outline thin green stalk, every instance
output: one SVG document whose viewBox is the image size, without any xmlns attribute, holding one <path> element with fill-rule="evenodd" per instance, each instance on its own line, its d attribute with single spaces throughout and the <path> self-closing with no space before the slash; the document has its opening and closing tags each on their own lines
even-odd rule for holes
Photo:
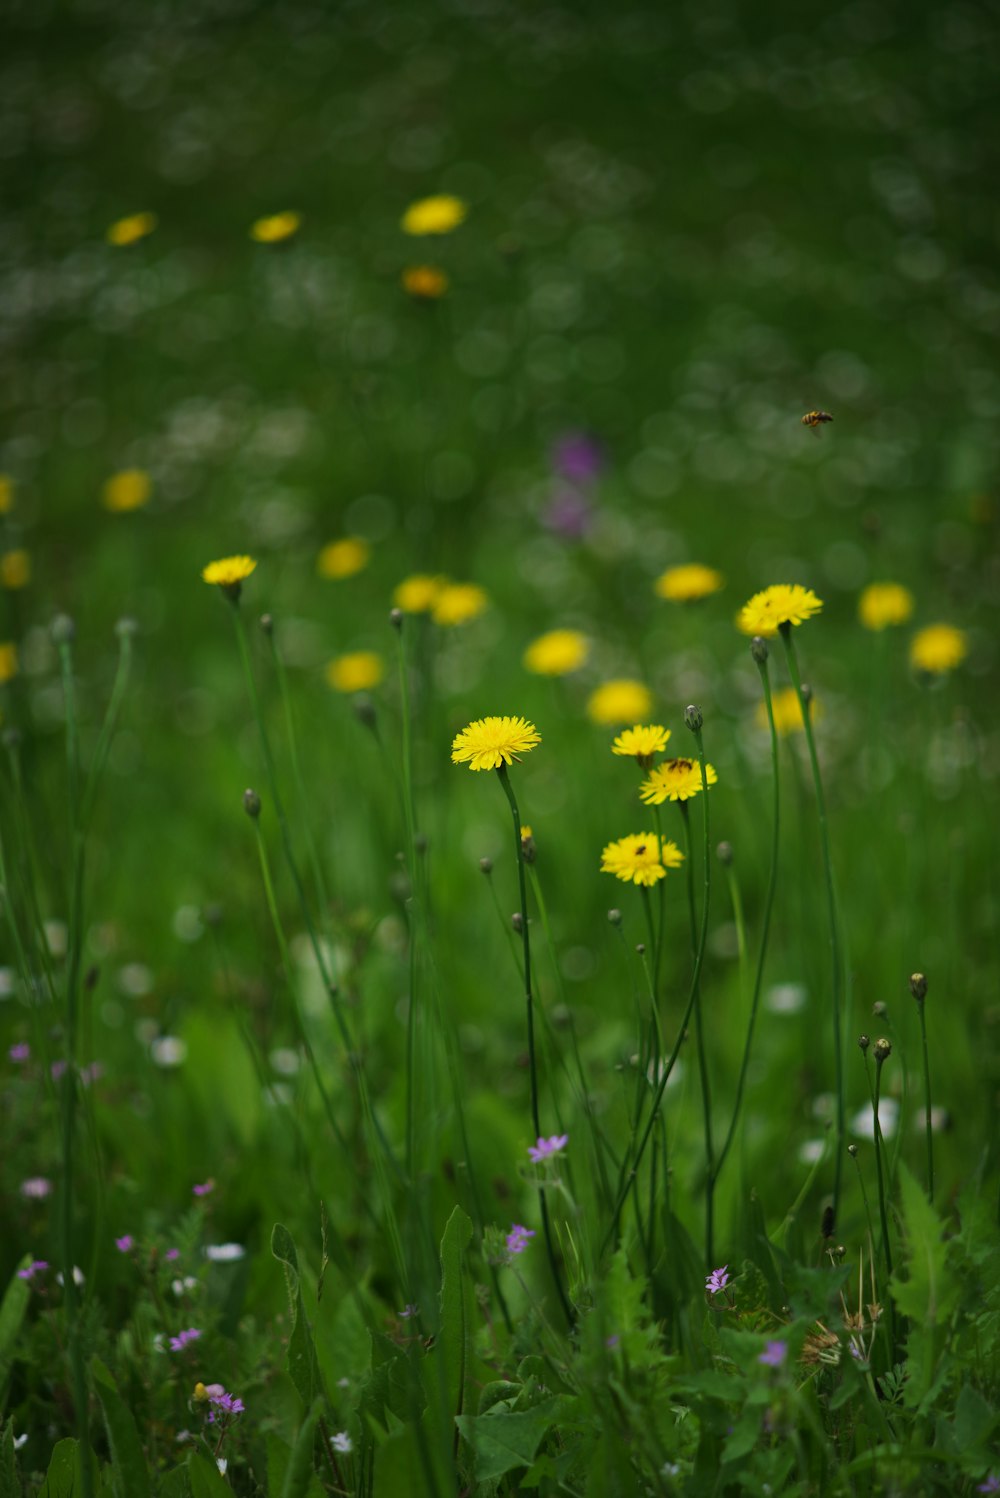
<svg viewBox="0 0 1000 1498">
<path fill-rule="evenodd" d="M 868 1228 L 871 1251 L 873 1255 L 875 1239 L 873 1223 L 866 1185 L 858 1156 L 857 1145 L 848 1145 L 848 1152 L 854 1158 L 863 1200 Z"/>
<path fill-rule="evenodd" d="M 929 1053 L 928 1048 L 924 997 L 920 996 L 917 1001 L 921 1027 L 925 1098 L 925 1120 L 928 1192 L 928 1202 L 933 1202 L 934 1188 L 933 1140 Z"/>
<path fill-rule="evenodd" d="M 705 1231 L 706 1261 L 710 1270 L 714 1262 L 714 1194 L 716 1174 L 713 1145 L 710 1084 L 699 981 L 694 1008 L 697 1050 L 703 1107 L 703 1128 L 706 1165 L 706 1224 Z M 697 744 L 702 783 L 704 839 L 703 856 L 705 881 L 704 896 L 704 923 L 706 930 L 711 888 L 711 862 L 707 775 L 700 723 L 700 711 L 693 717 L 694 710 L 690 708 L 685 712 Z M 690 824 L 687 802 L 681 801 L 686 840 L 688 889 L 693 951 L 697 953 L 698 935 L 695 912 L 694 881 Z"/>
<path fill-rule="evenodd" d="M 530 943 L 525 870 L 521 849 L 521 819 L 516 799 L 505 764 L 501 763 L 497 772 L 512 813 L 515 854 L 518 870 L 523 952 L 523 964 L 527 1019 L 532 1120 L 536 1138 L 542 1138 L 539 1107 L 537 1070 L 534 1033 L 534 1006 L 531 976 Z M 560 1301 L 568 1324 L 572 1327 L 574 1318 L 563 1285 L 555 1252 L 545 1194 L 540 1188 L 539 1195 L 541 1214 L 550 1266 Z"/>
<path fill-rule="evenodd" d="M 882 1067 L 889 1053 L 888 1043 L 877 1041 L 874 1046 L 876 1065 L 875 1083 L 872 1095 L 873 1119 L 878 1187 L 880 1223 L 883 1243 L 883 1250 L 888 1276 L 893 1275 L 893 1266 L 888 1224 L 883 1164 L 882 1157 L 885 1151 L 885 1144 L 880 1122 L 879 1111 Z M 868 1069 L 867 1054 L 865 1054 L 865 1064 L 871 1086 L 870 1073 Z"/>
<path fill-rule="evenodd" d="M 300 761 L 294 715 L 286 670 L 275 640 L 273 622 L 266 615 L 262 627 L 270 648 L 284 714 L 286 734 L 293 777 L 306 843 L 306 848 L 320 909 L 326 915 L 331 907 L 321 862 L 312 829 L 313 820 L 309 812 L 310 803 L 305 784 Z"/>
<path fill-rule="evenodd" d="M 417 1084 L 416 1045 L 418 1022 L 417 943 L 418 905 L 423 906 L 418 886 L 412 764 L 411 724 L 406 660 L 403 631 L 403 616 L 394 612 L 393 618 L 398 640 L 398 662 L 402 731 L 402 773 L 403 801 L 406 830 L 406 859 L 410 882 L 409 995 L 407 1009 L 406 1052 L 406 1114 L 405 1167 L 408 1178 L 413 1182 L 417 1108 Z"/>
<path fill-rule="evenodd" d="M 809 705 L 803 690 L 790 623 L 784 623 L 779 627 L 788 663 L 789 672 L 798 698 L 805 731 L 815 791 L 826 886 L 832 971 L 832 1013 L 835 1060 L 836 1110 L 836 1143 L 833 1200 L 833 1217 L 836 1224 L 840 1203 L 845 1131 L 845 1112 L 841 1021 L 841 982 L 843 969 L 836 895 L 825 798 Z"/>
</svg>

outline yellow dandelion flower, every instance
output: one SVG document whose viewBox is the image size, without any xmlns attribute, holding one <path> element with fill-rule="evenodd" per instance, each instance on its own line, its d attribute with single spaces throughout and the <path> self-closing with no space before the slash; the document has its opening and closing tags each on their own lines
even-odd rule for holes
<svg viewBox="0 0 1000 1498">
<path fill-rule="evenodd" d="M 31 579 L 32 571 L 30 555 L 25 549 L 15 549 L 0 555 L 0 586 L 8 590 L 16 590 L 27 586 Z"/>
<path fill-rule="evenodd" d="M 370 651 L 359 651 L 341 655 L 331 660 L 326 667 L 326 680 L 334 690 L 344 693 L 355 693 L 370 690 L 379 684 L 384 675 L 384 661 L 378 653 Z"/>
<path fill-rule="evenodd" d="M 947 623 L 936 623 L 922 629 L 913 638 L 910 645 L 910 663 L 917 670 L 931 675 L 945 674 L 959 665 L 968 654 L 968 638 L 965 632 Z"/>
<path fill-rule="evenodd" d="M 126 469 L 113 474 L 104 484 L 101 495 L 102 503 L 107 510 L 117 513 L 123 513 L 133 511 L 142 507 L 149 501 L 152 491 L 152 483 L 149 473 L 140 469 Z"/>
<path fill-rule="evenodd" d="M 334 580 L 343 580 L 355 575 L 364 569 L 370 560 L 371 550 L 369 543 L 360 537 L 347 537 L 327 545 L 321 550 L 317 562 L 317 570 L 322 577 Z"/>
<path fill-rule="evenodd" d="M 642 886 L 651 887 L 666 875 L 667 870 L 679 867 L 685 857 L 673 841 L 662 837 L 659 847 L 656 833 L 650 832 L 628 835 L 610 843 L 602 851 L 601 871 L 613 874 L 620 880 Z"/>
<path fill-rule="evenodd" d="M 283 242 L 296 234 L 302 224 L 302 216 L 297 212 L 288 210 L 260 218 L 254 221 L 249 230 L 250 237 L 258 243 L 269 244 Z"/>
<path fill-rule="evenodd" d="M 823 604 L 812 591 L 799 585 L 781 585 L 772 586 L 754 595 L 742 609 L 737 618 L 737 626 L 744 634 L 768 638 L 776 635 L 780 627 L 786 625 L 797 626 L 821 610 Z"/>
<path fill-rule="evenodd" d="M 591 693 L 586 705 L 587 716 L 596 724 L 610 726 L 624 724 L 647 716 L 652 708 L 652 695 L 642 682 L 631 679 L 614 679 L 600 685 Z"/>
<path fill-rule="evenodd" d="M 647 779 L 640 785 L 640 797 L 646 804 L 659 805 L 666 801 L 685 801 L 697 795 L 703 789 L 699 761 L 683 758 L 668 759 L 654 768 Z M 706 763 L 706 781 L 709 787 L 717 783 L 717 775 L 713 766 Z"/>
<path fill-rule="evenodd" d="M 5 683 L 17 675 L 19 667 L 17 648 L 15 644 L 10 642 L 0 643 L 0 683 Z"/>
<path fill-rule="evenodd" d="M 489 600 L 485 591 L 477 585 L 469 583 L 448 583 L 441 588 L 431 608 L 432 617 L 435 623 L 446 627 L 459 626 L 476 617 L 488 607 Z"/>
<path fill-rule="evenodd" d="M 107 243 L 117 247 L 127 247 L 146 237 L 154 231 L 158 222 L 157 216 L 151 212 L 140 212 L 117 220 L 108 227 L 105 236 Z"/>
<path fill-rule="evenodd" d="M 14 487 L 12 479 L 7 474 L 0 474 L 0 514 L 8 514 L 13 507 L 14 495 Z"/>
<path fill-rule="evenodd" d="M 401 227 L 405 233 L 415 236 L 449 233 L 462 223 L 467 214 L 467 205 L 457 197 L 446 195 L 435 195 L 416 201 L 408 207 L 401 220 Z"/>
<path fill-rule="evenodd" d="M 721 572 L 698 563 L 692 563 L 674 567 L 664 572 L 656 581 L 654 586 L 657 594 L 671 602 L 690 602 L 702 599 L 720 590 L 725 585 Z"/>
<path fill-rule="evenodd" d="M 905 623 L 912 615 L 914 608 L 914 598 L 911 592 L 902 585 L 891 582 L 875 582 L 868 585 L 859 596 L 858 610 L 859 618 L 863 627 L 871 631 L 881 631 L 888 627 Z"/>
<path fill-rule="evenodd" d="M 467 763 L 472 771 L 498 769 L 519 759 L 542 741 L 534 725 L 522 717 L 491 716 L 472 722 L 455 737 L 452 744 L 451 757 L 453 764 Z"/>
<path fill-rule="evenodd" d="M 523 663 L 526 669 L 536 674 L 552 676 L 561 676 L 572 672 L 580 667 L 588 656 L 590 647 L 587 638 L 580 632 L 568 629 L 561 629 L 548 632 L 534 640 L 524 652 Z"/>
<path fill-rule="evenodd" d="M 448 584 L 448 579 L 442 575 L 414 574 L 402 581 L 393 592 L 393 603 L 406 613 L 425 613 L 432 609 L 442 591 Z"/>
<path fill-rule="evenodd" d="M 772 708 L 776 733 L 783 737 L 803 730 L 804 726 L 799 697 L 794 688 L 790 687 L 772 693 Z M 761 701 L 757 706 L 755 718 L 757 727 L 767 730 L 769 726 L 765 702 Z M 823 707 L 814 697 L 810 704 L 810 720 L 815 723 L 823 714 Z"/>
<path fill-rule="evenodd" d="M 436 300 L 444 296 L 449 286 L 449 279 L 445 272 L 436 267 L 425 265 L 406 267 L 402 273 L 401 279 L 404 290 L 415 299 L 426 300 Z"/>
<path fill-rule="evenodd" d="M 201 574 L 204 581 L 209 584 L 220 587 L 230 600 L 235 602 L 239 599 L 243 581 L 250 576 L 257 566 L 256 560 L 246 555 L 236 555 L 211 562 L 204 567 Z"/>
<path fill-rule="evenodd" d="M 670 737 L 670 731 L 659 725 L 637 725 L 620 733 L 612 743 L 612 754 L 633 758 L 644 768 L 649 768 L 655 754 L 663 752 Z"/>
</svg>

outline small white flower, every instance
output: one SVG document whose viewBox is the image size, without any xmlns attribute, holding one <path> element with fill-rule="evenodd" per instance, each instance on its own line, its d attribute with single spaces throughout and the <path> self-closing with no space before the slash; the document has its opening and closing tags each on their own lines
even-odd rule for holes
<svg viewBox="0 0 1000 1498">
<path fill-rule="evenodd" d="M 228 1465 L 228 1460 L 219 1456 L 216 1460 L 216 1462 L 218 1469 L 221 1474 L 225 1475 Z"/>
<path fill-rule="evenodd" d="M 215 1245 L 205 1245 L 203 1249 L 204 1257 L 214 1263 L 228 1263 L 240 1260 L 246 1255 L 246 1249 L 242 1244 L 232 1242 Z"/>
<path fill-rule="evenodd" d="M 177 1278 L 172 1281 L 172 1290 L 176 1297 L 181 1298 L 186 1293 L 197 1289 L 199 1285 L 198 1280 L 193 1276 L 188 1275 L 182 1278 Z"/>
<path fill-rule="evenodd" d="M 350 1453 L 354 1447 L 352 1441 L 346 1430 L 335 1434 L 330 1438 L 333 1449 L 339 1453 L 344 1454 Z"/>
<path fill-rule="evenodd" d="M 29 1438 L 26 1432 L 14 1438 L 13 1445 L 15 1450 L 20 1450 L 27 1442 Z"/>
<path fill-rule="evenodd" d="M 72 1272 L 74 1284 L 81 1288 L 85 1282 L 85 1277 L 83 1272 L 79 1266 L 74 1266 Z M 65 1283 L 63 1274 L 61 1271 L 56 1274 L 56 1281 L 61 1285 Z"/>
<path fill-rule="evenodd" d="M 193 1439 L 191 1432 L 186 1429 L 182 1429 L 175 1437 L 176 1442 L 181 1444 L 189 1442 Z"/>
<path fill-rule="evenodd" d="M 158 1037 L 152 1041 L 150 1048 L 151 1058 L 155 1064 L 163 1068 L 171 1068 L 179 1066 L 185 1061 L 188 1048 L 186 1042 L 181 1038 L 167 1035 Z"/>
</svg>

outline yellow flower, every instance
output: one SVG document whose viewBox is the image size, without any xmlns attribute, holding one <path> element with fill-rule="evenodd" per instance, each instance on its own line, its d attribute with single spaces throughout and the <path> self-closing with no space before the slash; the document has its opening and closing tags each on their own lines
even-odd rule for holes
<svg viewBox="0 0 1000 1498">
<path fill-rule="evenodd" d="M 405 233 L 415 236 L 449 233 L 462 223 L 467 214 L 467 206 L 462 200 L 450 195 L 435 195 L 417 201 L 410 205 L 402 217 L 401 226 Z"/>
<path fill-rule="evenodd" d="M 259 243 L 268 244 L 279 243 L 292 237 L 301 226 L 302 216 L 295 211 L 284 211 L 277 214 L 256 219 L 250 229 L 250 237 Z"/>
<path fill-rule="evenodd" d="M 670 601 L 681 602 L 697 601 L 721 589 L 724 585 L 724 579 L 721 573 L 702 564 L 692 563 L 668 569 L 655 581 L 655 590 L 658 595 Z"/>
<path fill-rule="evenodd" d="M 393 595 L 393 603 L 407 613 L 423 613 L 431 610 L 443 589 L 448 585 L 448 580 L 441 575 L 414 574 L 402 581 L 395 589 Z"/>
<path fill-rule="evenodd" d="M 772 693 L 772 708 L 776 733 L 782 737 L 804 729 L 799 697 L 794 688 L 789 687 Z M 758 727 L 767 730 L 769 726 L 765 702 L 761 701 L 756 708 L 756 722 Z M 823 708 L 814 698 L 810 704 L 810 719 L 813 723 L 822 716 Z"/>
<path fill-rule="evenodd" d="M 4 553 L 0 558 L 0 584 L 4 589 L 15 590 L 27 586 L 31 579 L 32 571 L 29 553 L 21 548 Z"/>
<path fill-rule="evenodd" d="M 651 725 L 645 726 L 637 724 L 632 728 L 625 730 L 616 737 L 612 744 L 612 754 L 634 758 L 642 767 L 648 769 L 655 754 L 663 752 L 670 737 L 670 731 L 659 725 Z"/>
<path fill-rule="evenodd" d="M 0 514 L 8 514 L 13 506 L 14 487 L 13 482 L 7 474 L 0 474 Z"/>
<path fill-rule="evenodd" d="M 914 599 L 912 593 L 902 585 L 890 582 L 875 582 L 868 585 L 859 596 L 858 611 L 861 624 L 870 631 L 881 631 L 888 627 L 905 623 L 912 615 L 914 608 Z"/>
<path fill-rule="evenodd" d="M 416 299 L 430 300 L 439 299 L 448 291 L 449 279 L 445 272 L 436 267 L 425 265 L 407 267 L 402 273 L 401 280 L 405 291 Z"/>
<path fill-rule="evenodd" d="M 622 881 L 649 887 L 665 876 L 667 869 L 678 868 L 685 857 L 675 843 L 663 837 L 658 850 L 656 833 L 651 832 L 628 835 L 608 844 L 602 851 L 601 871 L 613 874 Z"/>
<path fill-rule="evenodd" d="M 369 562 L 371 549 L 367 541 L 357 537 L 348 537 L 326 545 L 320 552 L 317 563 L 317 569 L 320 575 L 329 579 L 340 580 L 348 578 L 363 570 Z"/>
<path fill-rule="evenodd" d="M 737 618 L 737 626 L 745 634 L 752 636 L 773 637 L 782 625 L 799 625 L 821 609 L 823 604 L 812 591 L 797 585 L 774 585 L 754 595 L 742 609 Z"/>
<path fill-rule="evenodd" d="M 432 605 L 432 617 L 435 623 L 445 626 L 458 626 L 476 617 L 487 608 L 489 601 L 486 592 L 477 585 L 468 583 L 450 583 L 443 585 Z"/>
<path fill-rule="evenodd" d="M 4 683 L 12 679 L 18 673 L 18 657 L 16 645 L 10 642 L 0 643 L 0 683 Z"/>
<path fill-rule="evenodd" d="M 105 237 L 109 244 L 119 247 L 126 247 L 149 235 L 157 226 L 157 216 L 150 212 L 140 212 L 117 220 L 108 227 Z"/>
<path fill-rule="evenodd" d="M 589 642 L 582 633 L 567 628 L 546 633 L 534 640 L 523 653 L 523 664 L 528 670 L 536 674 L 558 676 L 570 673 L 581 666 L 589 654 Z"/>
<path fill-rule="evenodd" d="M 681 758 L 668 759 L 653 769 L 648 777 L 640 787 L 640 798 L 647 804 L 658 805 L 666 801 L 686 801 L 703 790 L 699 761 Z M 713 766 L 706 764 L 706 781 L 709 787 L 717 783 L 717 775 Z"/>
<path fill-rule="evenodd" d="M 227 596 L 234 602 L 239 599 L 242 583 L 256 569 L 257 561 L 246 555 L 237 555 L 211 562 L 202 571 L 202 578 L 208 584 L 220 587 Z"/>
<path fill-rule="evenodd" d="M 152 492 L 152 484 L 150 476 L 146 471 L 139 469 L 127 469 L 113 474 L 105 483 L 102 490 L 102 502 L 105 508 L 112 512 L 121 513 L 132 511 L 142 507 L 148 502 Z"/>
<path fill-rule="evenodd" d="M 329 685 L 341 693 L 353 693 L 365 691 L 377 686 L 384 676 L 384 663 L 381 655 L 371 651 L 359 651 L 339 656 L 331 660 L 326 667 L 326 678 Z"/>
<path fill-rule="evenodd" d="M 522 717 L 492 716 L 472 722 L 455 737 L 452 744 L 451 759 L 454 764 L 467 763 L 472 771 L 498 769 L 519 759 L 542 741 L 534 725 Z"/>
<path fill-rule="evenodd" d="M 915 669 L 930 674 L 944 674 L 958 666 L 965 658 L 968 652 L 968 640 L 965 632 L 947 623 L 937 623 L 920 630 L 913 638 L 910 645 L 910 662 Z"/>
<path fill-rule="evenodd" d="M 622 724 L 647 716 L 652 708 L 652 696 L 643 683 L 633 679 L 613 679 L 597 687 L 589 697 L 586 706 L 586 713 L 594 723 L 607 726 Z"/>
</svg>

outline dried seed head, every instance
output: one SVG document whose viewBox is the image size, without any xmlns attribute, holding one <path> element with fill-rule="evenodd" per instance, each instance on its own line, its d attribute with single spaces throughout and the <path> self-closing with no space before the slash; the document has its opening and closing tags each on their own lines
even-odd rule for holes
<svg viewBox="0 0 1000 1498">
<path fill-rule="evenodd" d="M 921 973 L 913 973 L 909 980 L 910 991 L 917 1002 L 921 1002 L 925 999 L 928 987 L 927 977 Z"/>
</svg>

